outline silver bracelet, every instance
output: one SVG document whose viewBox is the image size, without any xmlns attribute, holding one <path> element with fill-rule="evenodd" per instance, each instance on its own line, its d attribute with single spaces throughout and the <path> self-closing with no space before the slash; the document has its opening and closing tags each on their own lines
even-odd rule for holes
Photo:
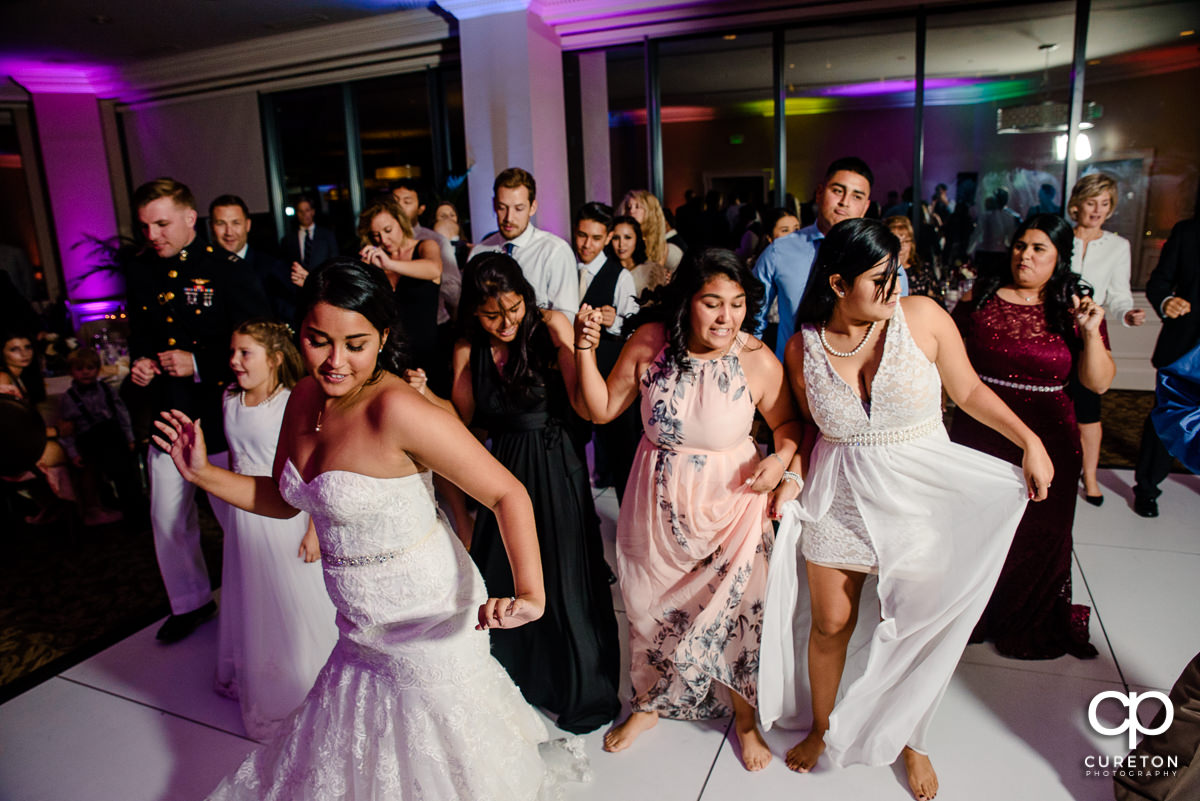
<svg viewBox="0 0 1200 801">
<path fill-rule="evenodd" d="M 786 473 L 787 465 L 782 459 L 777 452 L 773 452 L 768 455 L 775 457 L 784 468 Z"/>
<path fill-rule="evenodd" d="M 799 488 L 803 489 L 803 480 L 800 474 L 786 469 L 780 482 L 782 485 L 782 482 L 790 480 L 795 482 Z"/>
</svg>

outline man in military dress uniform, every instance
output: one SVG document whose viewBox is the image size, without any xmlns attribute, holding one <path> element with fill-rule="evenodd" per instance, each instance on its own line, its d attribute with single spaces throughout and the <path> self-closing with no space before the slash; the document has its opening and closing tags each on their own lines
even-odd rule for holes
<svg viewBox="0 0 1200 801">
<path fill-rule="evenodd" d="M 250 317 L 270 315 L 269 303 L 254 273 L 236 267 L 237 257 L 199 244 L 194 226 L 198 215 L 190 189 L 171 178 L 161 178 L 138 187 L 133 198 L 148 250 L 131 265 L 128 286 L 132 383 L 144 388 L 144 402 L 157 419 L 159 412 L 175 408 L 204 422 L 208 447 L 215 463 L 225 467 L 228 461 L 222 423 L 221 396 L 227 378 L 229 341 L 234 327 Z M 173 612 L 156 636 L 165 643 L 180 640 L 217 611 L 202 551 L 194 487 L 182 479 L 169 456 L 151 445 L 147 459 L 151 488 L 151 519 L 158 562 Z"/>
</svg>

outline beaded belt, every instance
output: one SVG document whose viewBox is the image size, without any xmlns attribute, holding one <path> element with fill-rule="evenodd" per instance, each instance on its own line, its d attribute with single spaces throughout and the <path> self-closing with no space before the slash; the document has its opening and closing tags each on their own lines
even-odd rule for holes
<svg viewBox="0 0 1200 801">
<path fill-rule="evenodd" d="M 1067 384 L 1051 385 L 1041 385 L 1027 384 L 1009 381 L 996 378 L 990 376 L 980 375 L 979 378 L 986 383 L 998 386 L 1025 391 L 1036 392 L 1058 392 L 1066 389 Z"/>
<path fill-rule="evenodd" d="M 833 444 L 864 445 L 870 446 L 895 444 L 922 438 L 942 429 L 943 425 L 941 417 L 931 417 L 925 421 L 910 427 L 898 429 L 863 432 L 846 437 L 830 437 L 822 435 L 825 441 Z"/>
<path fill-rule="evenodd" d="M 422 545 L 437 529 L 440 519 L 435 515 L 434 519 L 428 530 L 420 540 L 404 548 L 381 553 L 363 556 L 328 556 L 322 553 L 322 561 L 327 565 L 337 567 L 354 567 L 383 564 L 392 560 Z"/>
</svg>

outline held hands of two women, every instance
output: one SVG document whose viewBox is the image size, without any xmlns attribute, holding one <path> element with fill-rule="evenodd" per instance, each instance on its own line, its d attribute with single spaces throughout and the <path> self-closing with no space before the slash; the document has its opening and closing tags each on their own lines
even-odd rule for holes
<svg viewBox="0 0 1200 801">
<path fill-rule="evenodd" d="M 545 598 L 532 593 L 524 593 L 517 596 L 501 598 L 488 598 L 486 602 L 479 607 L 476 631 L 487 630 L 491 628 L 512 629 L 539 619 L 544 614 Z"/>
<path fill-rule="evenodd" d="M 161 413 L 162 420 L 153 422 L 163 436 L 152 435 L 153 443 L 170 456 L 184 479 L 195 484 L 200 474 L 210 466 L 207 456 L 206 446 L 199 419 L 193 421 L 185 414 L 177 410 Z"/>
<path fill-rule="evenodd" d="M 603 321 L 603 313 L 601 309 L 596 309 L 584 303 L 575 317 L 575 350 L 588 350 L 596 347 L 600 339 Z"/>
</svg>

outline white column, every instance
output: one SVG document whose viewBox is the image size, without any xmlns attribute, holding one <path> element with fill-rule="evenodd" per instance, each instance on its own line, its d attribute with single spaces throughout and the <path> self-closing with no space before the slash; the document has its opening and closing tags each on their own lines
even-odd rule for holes
<svg viewBox="0 0 1200 801">
<path fill-rule="evenodd" d="M 569 236 L 570 219 L 561 45 L 555 32 L 527 8 L 527 2 L 483 3 L 472 0 L 447 0 L 438 5 L 458 17 L 463 80 L 464 119 L 468 164 L 473 165 L 468 177 L 471 202 L 472 237 L 477 241 L 496 227 L 492 205 L 492 185 L 496 174 L 509 167 L 520 167 L 532 173 L 537 181 L 538 212 L 534 224 L 565 238 Z"/>
</svg>

